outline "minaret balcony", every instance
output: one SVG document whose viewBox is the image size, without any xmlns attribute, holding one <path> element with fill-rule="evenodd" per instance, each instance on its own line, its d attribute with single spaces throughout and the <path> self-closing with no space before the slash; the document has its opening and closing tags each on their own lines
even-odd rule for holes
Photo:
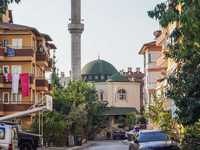
<svg viewBox="0 0 200 150">
<path fill-rule="evenodd" d="M 68 25 L 68 30 L 69 30 L 71 34 L 76 33 L 80 33 L 81 34 L 83 32 L 84 28 L 84 24 L 79 23 L 81 24 L 75 24 L 71 23 L 69 24 Z"/>
</svg>

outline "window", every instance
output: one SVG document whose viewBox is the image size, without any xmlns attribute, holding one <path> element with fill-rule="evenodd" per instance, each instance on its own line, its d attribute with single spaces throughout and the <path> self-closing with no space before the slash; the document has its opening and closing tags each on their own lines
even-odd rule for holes
<svg viewBox="0 0 200 150">
<path fill-rule="evenodd" d="M 148 53 L 148 63 L 151 63 L 151 53 Z"/>
<path fill-rule="evenodd" d="M 3 71 L 4 75 L 5 73 L 9 73 L 9 66 L 3 66 Z"/>
<path fill-rule="evenodd" d="M 22 49 L 22 39 L 20 38 L 13 38 L 12 40 L 12 44 L 13 48 Z"/>
<path fill-rule="evenodd" d="M 90 75 L 89 78 L 89 80 L 92 80 L 92 75 Z"/>
<path fill-rule="evenodd" d="M 121 89 L 117 91 L 117 99 L 120 100 L 126 100 L 126 93 L 124 89 Z"/>
<path fill-rule="evenodd" d="M 22 66 L 20 65 L 12 65 L 12 73 L 21 74 L 22 72 Z"/>
<path fill-rule="evenodd" d="M 35 50 L 35 39 L 33 37 L 33 50 Z"/>
<path fill-rule="evenodd" d="M 0 140 L 1 140 L 5 139 L 5 128 L 0 128 Z"/>
<path fill-rule="evenodd" d="M 103 75 L 101 75 L 101 80 L 104 80 L 105 76 Z"/>
<path fill-rule="evenodd" d="M 151 93 L 149 93 L 149 104 L 151 104 Z"/>
<path fill-rule="evenodd" d="M 99 92 L 99 99 L 102 101 L 104 101 L 104 92 L 105 91 L 101 90 Z"/>
<path fill-rule="evenodd" d="M 12 103 L 14 103 L 21 104 L 22 102 L 22 93 L 12 93 Z"/>
<path fill-rule="evenodd" d="M 42 78 L 42 69 L 40 69 L 40 78 Z"/>
<path fill-rule="evenodd" d="M 45 71 L 43 69 L 43 80 L 45 77 Z"/>
<path fill-rule="evenodd" d="M 35 64 L 33 64 L 33 71 L 32 69 L 33 73 L 33 78 L 35 75 Z"/>
<path fill-rule="evenodd" d="M 9 46 L 9 39 L 3 39 L 3 45 L 4 47 Z"/>
<path fill-rule="evenodd" d="M 98 75 L 95 75 L 95 80 L 98 80 Z"/>
<path fill-rule="evenodd" d="M 35 99 L 35 93 L 33 89 L 32 96 L 32 101 L 34 105 Z"/>
<path fill-rule="evenodd" d="M 120 89 L 119 91 L 118 89 L 117 95 L 117 99 L 120 100 L 126 100 L 126 93 L 124 89 Z"/>
<path fill-rule="evenodd" d="M 3 92 L 3 102 L 4 104 L 8 104 L 9 102 L 9 93 L 7 92 Z"/>
</svg>

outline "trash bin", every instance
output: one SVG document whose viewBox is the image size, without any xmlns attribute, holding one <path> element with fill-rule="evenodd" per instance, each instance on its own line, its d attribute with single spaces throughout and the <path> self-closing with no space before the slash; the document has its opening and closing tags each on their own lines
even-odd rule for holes
<svg viewBox="0 0 200 150">
<path fill-rule="evenodd" d="M 77 141 L 77 146 L 82 146 L 82 136 L 80 135 L 76 137 L 78 138 L 76 139 Z"/>
<path fill-rule="evenodd" d="M 128 134 L 128 141 L 132 141 L 132 134 Z"/>
</svg>

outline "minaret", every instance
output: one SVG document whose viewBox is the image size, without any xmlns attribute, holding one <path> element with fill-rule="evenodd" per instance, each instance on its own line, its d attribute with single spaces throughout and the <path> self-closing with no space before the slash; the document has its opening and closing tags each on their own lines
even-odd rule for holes
<svg viewBox="0 0 200 150">
<path fill-rule="evenodd" d="M 84 29 L 84 24 L 81 23 L 81 0 L 71 0 L 71 22 L 72 23 L 68 24 L 68 29 L 71 35 L 71 80 L 76 80 L 80 78 L 81 76 L 81 35 Z"/>
</svg>

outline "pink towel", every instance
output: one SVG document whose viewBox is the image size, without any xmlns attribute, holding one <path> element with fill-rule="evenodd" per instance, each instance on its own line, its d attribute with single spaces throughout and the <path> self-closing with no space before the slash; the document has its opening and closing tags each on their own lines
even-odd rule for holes
<svg viewBox="0 0 200 150">
<path fill-rule="evenodd" d="M 20 74 L 21 85 L 22 91 L 22 96 L 29 96 L 29 73 L 22 73 L 24 74 Z"/>
<path fill-rule="evenodd" d="M 8 80 L 11 80 L 11 73 L 8 73 Z"/>
</svg>

